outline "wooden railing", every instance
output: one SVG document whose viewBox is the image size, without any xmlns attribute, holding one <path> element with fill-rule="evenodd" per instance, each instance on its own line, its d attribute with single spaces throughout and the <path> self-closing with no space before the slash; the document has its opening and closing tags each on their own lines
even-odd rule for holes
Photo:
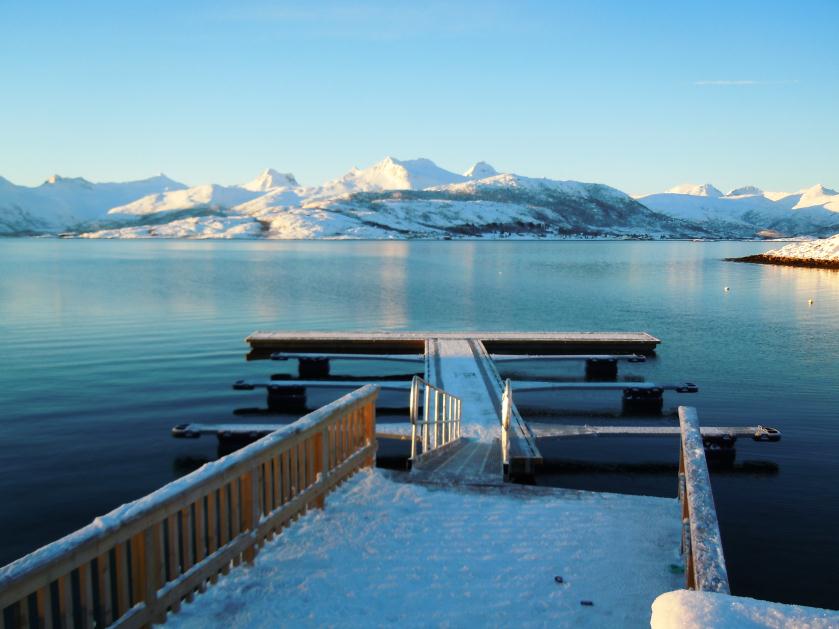
<svg viewBox="0 0 839 629">
<path fill-rule="evenodd" d="M 211 463 L 134 502 L 122 506 L 85 527 L 0 569 L 0 627 L 43 627 L 144 626 L 164 621 L 168 610 L 177 611 L 180 605 L 240 562 L 252 562 L 260 547 L 293 519 L 311 507 L 323 507 L 325 495 L 360 468 L 375 463 L 375 403 L 379 387 L 367 385 L 236 452 Z"/>
<path fill-rule="evenodd" d="M 679 496 L 682 518 L 682 551 L 685 561 L 686 588 L 695 590 L 730 593 L 720 531 L 712 493 L 702 438 L 696 408 L 680 406 L 678 410 L 681 436 L 679 468 Z"/>
<path fill-rule="evenodd" d="M 461 437 L 461 399 L 427 382 L 419 376 L 414 376 L 410 391 L 409 407 L 412 431 L 411 438 L 411 453 L 410 464 L 414 464 L 436 449 L 453 442 Z M 423 418 L 419 419 L 419 399 L 423 397 Z"/>
</svg>

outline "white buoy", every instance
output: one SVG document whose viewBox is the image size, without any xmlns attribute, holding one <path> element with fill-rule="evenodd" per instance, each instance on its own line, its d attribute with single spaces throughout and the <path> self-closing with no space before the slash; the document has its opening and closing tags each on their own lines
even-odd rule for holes
<svg viewBox="0 0 839 629">
<path fill-rule="evenodd" d="M 809 299 L 808 300 L 808 305 L 812 305 L 814 304 L 814 300 L 811 298 Z"/>
<path fill-rule="evenodd" d="M 726 286 L 725 285 L 724 290 L 725 292 L 729 292 L 730 291 L 730 287 Z"/>
</svg>

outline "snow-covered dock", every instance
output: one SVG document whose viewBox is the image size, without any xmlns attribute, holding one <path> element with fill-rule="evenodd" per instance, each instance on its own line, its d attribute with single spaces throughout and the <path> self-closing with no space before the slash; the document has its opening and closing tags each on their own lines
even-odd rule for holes
<svg viewBox="0 0 839 629">
<path fill-rule="evenodd" d="M 558 354 L 582 344 L 584 360 L 618 361 L 602 352 L 622 341 L 632 353 L 659 341 L 648 335 L 603 335 L 604 348 L 583 344 L 587 336 L 545 334 L 542 342 L 528 335 L 376 335 L 295 338 L 291 347 L 277 334 L 260 350 L 265 358 L 276 351 L 298 352 L 299 380 L 283 373 L 268 382 L 241 382 L 234 388 L 276 387 L 282 403 L 297 403 L 307 387 L 361 385 L 357 380 L 330 376 L 330 360 L 352 360 L 348 352 L 417 357 L 421 345 L 425 373 L 399 383 L 371 382 L 288 425 L 181 425 L 173 431 L 179 437 L 246 432 L 255 442 L 95 521 L 91 525 L 0 569 L 0 627 L 63 626 L 145 626 L 165 620 L 186 626 L 365 625 L 374 624 L 445 625 L 637 626 L 646 624 L 654 598 L 681 585 L 707 592 L 729 593 L 729 584 L 705 458 L 705 441 L 721 435 L 701 433 L 695 409 L 680 406 L 678 500 L 519 486 L 504 481 L 531 477 L 541 459 L 532 430 L 517 411 L 510 380 L 502 381 L 489 352 Z M 387 472 L 374 469 L 379 432 L 411 441 L 410 472 Z M 407 392 L 410 424 L 376 426 L 378 392 L 393 383 Z M 662 386 L 598 382 L 586 389 L 634 387 L 660 401 Z"/>
<path fill-rule="evenodd" d="M 372 354 L 420 354 L 424 352 L 426 339 L 475 339 L 480 341 L 491 354 L 560 354 L 613 352 L 627 354 L 646 354 L 654 352 L 661 340 L 647 333 L 631 332 L 393 332 L 277 332 L 255 331 L 245 339 L 251 346 L 251 358 L 264 358 L 275 352 L 310 352 Z"/>
<path fill-rule="evenodd" d="M 251 568 L 235 570 L 167 620 L 173 627 L 378 626 L 494 626 L 635 627 L 649 624 L 651 603 L 660 594 L 680 587 L 684 577 L 671 567 L 680 563 L 678 552 L 680 529 L 679 505 L 676 500 L 518 486 L 477 490 L 460 487 L 443 488 L 404 483 L 408 475 L 365 469 L 328 497 L 326 509 L 308 513 L 262 550 Z"/>
</svg>

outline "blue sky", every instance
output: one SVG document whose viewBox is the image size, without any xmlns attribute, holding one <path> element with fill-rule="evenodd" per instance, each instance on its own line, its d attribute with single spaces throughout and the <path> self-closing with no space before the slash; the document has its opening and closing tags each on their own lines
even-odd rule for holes
<svg viewBox="0 0 839 629">
<path fill-rule="evenodd" d="M 769 189 L 795 189 L 818 182 L 839 187 L 839 2 L 610 2 L 557 0 L 552 2 L 226 2 L 107 2 L 57 3 L 0 1 L 0 176 L 32 186 L 54 173 L 100 181 L 139 178 L 162 172 L 187 183 L 246 181 L 266 167 L 292 171 L 302 183 L 316 184 L 390 155 L 402 158 L 429 157 L 445 168 L 462 171 L 476 160 L 487 160 L 501 170 L 535 176 L 605 182 L 632 193 L 657 191 L 683 181 L 712 182 L 724 189 L 751 183 Z"/>
</svg>

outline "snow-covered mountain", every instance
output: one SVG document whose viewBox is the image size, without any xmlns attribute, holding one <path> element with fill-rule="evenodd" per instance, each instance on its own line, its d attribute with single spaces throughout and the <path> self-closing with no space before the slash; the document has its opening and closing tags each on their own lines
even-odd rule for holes
<svg viewBox="0 0 839 629">
<path fill-rule="evenodd" d="M 717 198 L 723 196 L 722 192 L 710 183 L 702 184 L 680 184 L 667 190 L 666 193 L 671 194 L 698 196 Z"/>
<path fill-rule="evenodd" d="M 429 159 L 400 160 L 389 156 L 368 168 L 354 168 L 343 176 L 318 186 L 301 186 L 292 174 L 266 169 L 250 182 L 228 186 L 209 183 L 189 188 L 162 175 L 137 182 L 96 184 L 85 180 L 54 177 L 36 188 L 19 187 L 0 177 L 0 235 L 70 232 L 91 237 L 407 238 L 508 237 L 538 238 L 587 237 L 645 238 L 752 237 L 758 234 L 811 235 L 839 231 L 839 194 L 820 185 L 793 193 L 764 192 L 750 185 L 724 194 L 712 185 L 683 184 L 664 192 L 635 199 L 608 185 L 534 178 L 499 172 L 486 162 L 478 162 L 461 174 L 441 168 Z"/>
<path fill-rule="evenodd" d="M 95 220 L 105 215 L 109 209 L 129 202 L 149 194 L 181 190 L 187 186 L 161 174 L 147 179 L 120 183 L 93 183 L 82 178 L 67 178 L 56 175 L 52 176 L 39 186 L 34 187 L 18 186 L 0 176 L 0 234 L 18 234 L 52 232 L 65 230 L 79 224 Z"/>
<path fill-rule="evenodd" d="M 429 159 L 422 158 L 402 161 L 392 157 L 388 157 L 365 169 L 354 168 L 342 177 L 328 182 L 312 194 L 321 198 L 356 192 L 371 192 L 387 190 L 417 190 L 440 185 L 465 181 L 468 177 L 442 169 Z"/>
<path fill-rule="evenodd" d="M 498 173 L 492 166 L 485 162 L 480 161 L 476 163 L 463 173 L 464 177 L 471 179 L 481 179 L 497 175 Z"/>
<path fill-rule="evenodd" d="M 111 208 L 107 213 L 110 220 L 117 220 L 144 215 L 156 215 L 175 212 L 180 214 L 187 213 L 199 214 L 223 212 L 267 195 L 275 196 L 279 193 L 292 191 L 300 187 L 292 173 L 280 173 L 272 169 L 266 169 L 254 179 L 241 185 L 225 186 L 214 184 L 206 184 L 193 187 L 147 195 L 124 205 Z"/>
<path fill-rule="evenodd" d="M 242 202 L 232 197 L 225 208 L 218 193 L 215 206 L 193 189 L 149 197 L 136 202 L 152 219 L 164 212 L 178 212 L 176 220 L 164 225 L 160 220 L 149 220 L 145 225 L 115 226 L 88 234 L 94 237 L 168 237 L 188 235 L 194 237 L 252 237 L 256 232 L 270 238 L 350 238 L 551 237 L 689 237 L 708 234 L 682 221 L 655 214 L 624 193 L 605 185 L 531 178 L 510 174 L 500 174 L 490 165 L 480 161 L 462 175 L 447 171 L 427 159 L 405 160 L 387 158 L 368 168 L 351 170 L 347 175 L 316 188 L 280 186 Z M 183 211 L 207 209 L 212 206 L 223 216 L 184 218 Z M 115 215 L 138 214 L 131 205 L 110 211 Z M 229 219 L 229 232 L 219 227 Z M 248 227 L 242 222 L 243 216 L 251 221 Z"/>
<path fill-rule="evenodd" d="M 640 196 L 638 200 L 654 211 L 701 225 L 719 236 L 752 237 L 760 235 L 798 236 L 805 235 L 826 235 L 839 231 L 839 193 L 819 185 L 793 192 L 765 192 L 756 186 L 742 186 L 724 194 L 712 185 L 681 184 L 663 193 Z"/>
<path fill-rule="evenodd" d="M 281 173 L 271 168 L 265 170 L 253 180 L 242 185 L 241 188 L 251 191 L 260 192 L 265 192 L 277 188 L 295 188 L 299 186 L 293 174 L 289 173 Z"/>
</svg>

